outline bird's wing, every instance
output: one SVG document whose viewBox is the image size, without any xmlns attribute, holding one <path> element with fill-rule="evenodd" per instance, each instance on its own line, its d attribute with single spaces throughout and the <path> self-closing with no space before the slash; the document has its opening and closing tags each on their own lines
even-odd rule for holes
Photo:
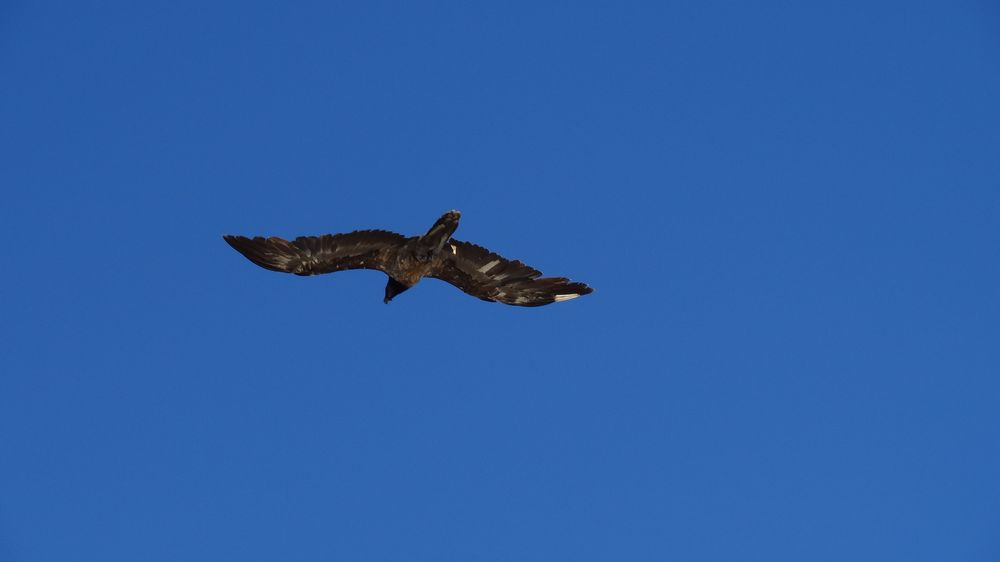
<svg viewBox="0 0 1000 562">
<path fill-rule="evenodd" d="M 477 245 L 452 239 L 444 249 L 446 255 L 441 267 L 430 275 L 454 285 L 466 293 L 487 301 L 496 301 L 511 305 L 526 306 L 539 306 L 570 299 L 593 292 L 591 288 L 582 283 L 572 282 L 565 278 L 541 278 L 541 272 L 516 260 L 508 260 Z"/>
<path fill-rule="evenodd" d="M 319 236 L 303 236 L 290 241 L 277 237 L 248 237 L 231 235 L 223 236 L 227 243 L 255 264 L 270 270 L 305 276 L 328 273 L 350 269 L 372 269 L 384 271 L 386 255 L 406 242 L 406 237 L 393 232 L 378 230 L 366 230 L 342 234 L 330 234 Z"/>
</svg>

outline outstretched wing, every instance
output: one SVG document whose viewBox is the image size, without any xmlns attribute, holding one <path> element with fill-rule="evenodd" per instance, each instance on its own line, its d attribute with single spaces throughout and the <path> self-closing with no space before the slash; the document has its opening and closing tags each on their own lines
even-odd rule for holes
<svg viewBox="0 0 1000 562">
<path fill-rule="evenodd" d="M 303 276 L 321 274 L 351 269 L 374 269 L 384 271 L 387 256 L 406 241 L 405 237 L 396 233 L 379 230 L 366 230 L 342 234 L 330 234 L 319 236 L 306 236 L 290 241 L 277 237 L 248 237 L 231 235 L 223 236 L 227 243 L 254 263 L 269 270 L 292 273 Z"/>
<path fill-rule="evenodd" d="M 516 260 L 508 260 L 477 245 L 452 239 L 445 248 L 446 256 L 441 267 L 430 275 L 454 285 L 466 293 L 487 301 L 496 301 L 511 305 L 526 306 L 539 306 L 571 299 L 591 293 L 592 289 L 583 283 L 573 282 L 561 277 L 541 278 L 541 272 Z"/>
</svg>

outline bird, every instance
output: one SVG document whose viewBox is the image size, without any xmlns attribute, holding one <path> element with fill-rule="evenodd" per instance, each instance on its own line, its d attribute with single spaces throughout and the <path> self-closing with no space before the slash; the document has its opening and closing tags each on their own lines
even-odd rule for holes
<svg viewBox="0 0 1000 562">
<path fill-rule="evenodd" d="M 424 235 L 410 237 L 384 230 L 362 230 L 346 233 L 298 237 L 291 241 L 278 237 L 248 237 L 237 235 L 223 235 L 224 240 L 233 248 L 255 264 L 269 270 L 304 276 L 324 274 L 353 269 L 368 269 L 382 271 L 388 275 L 383 302 L 387 304 L 395 297 L 414 286 L 425 276 L 442 280 L 481 300 L 519 306 L 532 307 L 567 301 L 592 292 L 590 286 L 561 277 L 542 277 L 541 272 L 517 260 L 509 260 L 478 245 L 451 238 L 459 224 L 461 213 L 454 209 L 443 214 Z"/>
</svg>

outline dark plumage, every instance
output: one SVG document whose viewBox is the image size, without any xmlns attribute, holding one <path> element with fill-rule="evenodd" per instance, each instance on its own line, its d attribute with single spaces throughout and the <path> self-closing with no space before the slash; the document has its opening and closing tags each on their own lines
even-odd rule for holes
<svg viewBox="0 0 1000 562">
<path fill-rule="evenodd" d="M 516 260 L 508 260 L 479 246 L 450 238 L 460 222 L 459 211 L 449 211 L 440 217 L 425 235 L 408 238 L 396 233 L 380 230 L 368 230 L 339 234 L 300 237 L 290 241 L 275 237 L 224 236 L 225 241 L 255 264 L 267 269 L 299 275 L 315 275 L 350 269 L 374 269 L 385 273 L 390 277 L 385 289 L 385 303 L 426 277 L 441 279 L 478 298 L 489 301 L 521 306 L 539 306 L 570 299 L 593 292 L 587 285 L 559 277 L 543 278 L 540 272 Z"/>
</svg>

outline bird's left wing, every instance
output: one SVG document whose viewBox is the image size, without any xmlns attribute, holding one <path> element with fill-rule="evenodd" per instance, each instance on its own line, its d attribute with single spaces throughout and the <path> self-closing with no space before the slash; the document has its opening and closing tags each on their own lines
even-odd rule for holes
<svg viewBox="0 0 1000 562">
<path fill-rule="evenodd" d="M 298 237 L 293 242 L 277 237 L 249 237 L 229 235 L 224 236 L 225 241 L 252 262 L 266 269 L 306 276 L 352 269 L 367 269 L 384 270 L 387 255 L 406 242 L 407 238 L 397 233 L 379 230 L 365 230 L 348 233 Z"/>
<path fill-rule="evenodd" d="M 466 293 L 484 300 L 520 306 L 539 306 L 571 299 L 593 292 L 591 288 L 584 284 L 560 277 L 542 278 L 541 272 L 516 260 L 508 260 L 477 245 L 452 239 L 444 249 L 446 255 L 441 267 L 429 275 L 454 285 Z"/>
</svg>

